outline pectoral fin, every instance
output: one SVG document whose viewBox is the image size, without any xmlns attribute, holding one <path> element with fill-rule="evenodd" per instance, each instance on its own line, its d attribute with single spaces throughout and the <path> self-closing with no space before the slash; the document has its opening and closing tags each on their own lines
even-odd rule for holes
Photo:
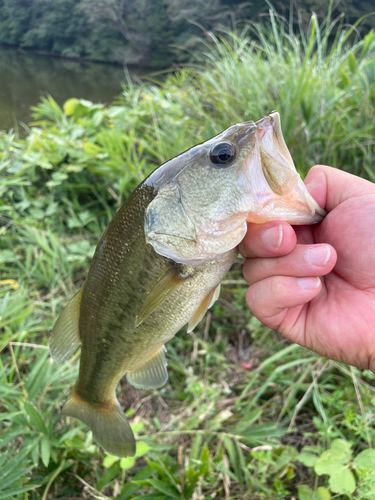
<svg viewBox="0 0 375 500">
<path fill-rule="evenodd" d="M 191 318 L 188 324 L 188 334 L 192 331 L 203 318 L 208 308 L 212 306 L 219 296 L 220 292 L 220 283 L 216 288 L 212 289 L 209 293 L 201 303 Z"/>
<path fill-rule="evenodd" d="M 147 296 L 143 304 L 141 309 L 136 318 L 135 327 L 138 327 L 144 320 L 147 317 L 151 314 L 158 308 L 183 284 L 187 277 L 181 277 L 179 274 L 179 266 L 172 266 L 151 290 Z"/>
<path fill-rule="evenodd" d="M 79 335 L 79 313 L 82 293 L 81 289 L 70 301 L 58 318 L 53 328 L 49 341 L 51 356 L 56 363 L 62 363 L 71 357 L 79 347 L 81 343 Z"/>
<path fill-rule="evenodd" d="M 208 308 L 212 307 L 213 304 L 218 300 L 220 293 L 221 285 L 219 284 L 214 290 L 214 292 L 210 303 L 208 307 Z"/>
<path fill-rule="evenodd" d="M 145 363 L 135 370 L 127 373 L 127 379 L 132 386 L 141 389 L 154 389 L 162 387 L 166 383 L 168 379 L 167 364 L 164 352 L 166 348 L 163 346 L 153 354 Z"/>
</svg>

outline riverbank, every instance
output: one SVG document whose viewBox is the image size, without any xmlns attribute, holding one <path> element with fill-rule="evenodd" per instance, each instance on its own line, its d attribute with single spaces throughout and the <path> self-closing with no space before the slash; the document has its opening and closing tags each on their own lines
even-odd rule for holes
<svg viewBox="0 0 375 500">
<path fill-rule="evenodd" d="M 140 77 L 146 73 L 139 68 L 124 68 L 119 65 L 96 62 L 80 59 L 80 60 L 53 55 L 41 54 L 35 51 L 26 51 L 21 49 L 0 47 L 0 130 L 6 130 L 19 127 L 19 121 L 27 125 L 32 119 L 32 107 L 37 105 L 40 100 L 41 96 L 52 95 L 57 103 L 61 105 L 70 97 L 84 98 L 93 101 L 109 105 L 121 92 L 122 84 L 126 79 L 126 72 Z"/>
</svg>

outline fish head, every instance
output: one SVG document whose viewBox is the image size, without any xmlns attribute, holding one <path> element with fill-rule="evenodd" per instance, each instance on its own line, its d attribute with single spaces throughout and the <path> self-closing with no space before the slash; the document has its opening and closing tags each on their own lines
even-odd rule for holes
<svg viewBox="0 0 375 500">
<path fill-rule="evenodd" d="M 157 194 L 146 210 L 145 229 L 146 241 L 154 246 L 155 252 L 182 263 L 196 265 L 213 258 L 217 255 L 235 248 L 245 235 L 248 222 L 263 223 L 273 220 L 282 220 L 294 224 L 311 224 L 320 222 L 325 214 L 309 193 L 294 166 L 292 158 L 283 138 L 279 114 L 275 111 L 259 120 L 233 125 L 218 135 L 171 160 L 155 171 L 145 182 L 155 187 Z"/>
</svg>

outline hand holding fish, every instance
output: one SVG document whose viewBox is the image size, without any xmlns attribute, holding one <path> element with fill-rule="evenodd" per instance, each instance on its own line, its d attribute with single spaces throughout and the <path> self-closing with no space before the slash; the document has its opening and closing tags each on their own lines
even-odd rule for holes
<svg viewBox="0 0 375 500">
<path fill-rule="evenodd" d="M 247 293 L 247 304 L 256 317 L 266 325 L 277 330 L 286 338 L 332 359 L 375 371 L 375 272 L 374 268 L 375 246 L 375 184 L 327 166 L 314 166 L 306 178 L 306 186 L 315 200 L 328 211 L 328 215 L 319 226 L 307 226 L 291 227 L 288 223 L 275 221 L 262 225 L 249 224 L 247 233 L 239 249 L 246 259 L 243 271 L 245 278 L 250 286 Z"/>
</svg>

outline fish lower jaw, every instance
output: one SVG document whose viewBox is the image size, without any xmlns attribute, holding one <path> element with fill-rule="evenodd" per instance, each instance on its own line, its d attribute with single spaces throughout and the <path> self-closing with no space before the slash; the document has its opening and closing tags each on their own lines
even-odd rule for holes
<svg viewBox="0 0 375 500">
<path fill-rule="evenodd" d="M 304 206 L 298 207 L 295 209 L 285 204 L 278 204 L 272 201 L 270 201 L 259 213 L 249 212 L 247 219 L 247 222 L 258 224 L 261 224 L 277 220 L 284 221 L 293 225 L 300 225 L 315 224 L 319 223 L 323 220 L 324 216 L 314 210 L 309 210 Z"/>
<path fill-rule="evenodd" d="M 226 230 L 225 233 L 205 231 L 197 228 L 197 236 L 195 240 L 186 240 L 172 236 L 158 234 L 154 234 L 153 238 L 147 237 L 146 242 L 152 245 L 156 253 L 174 261 L 175 263 L 197 266 L 211 262 L 215 262 L 219 256 L 231 251 L 237 247 L 247 232 L 246 216 L 244 213 L 240 226 L 237 221 L 237 226 L 231 231 Z"/>
</svg>

